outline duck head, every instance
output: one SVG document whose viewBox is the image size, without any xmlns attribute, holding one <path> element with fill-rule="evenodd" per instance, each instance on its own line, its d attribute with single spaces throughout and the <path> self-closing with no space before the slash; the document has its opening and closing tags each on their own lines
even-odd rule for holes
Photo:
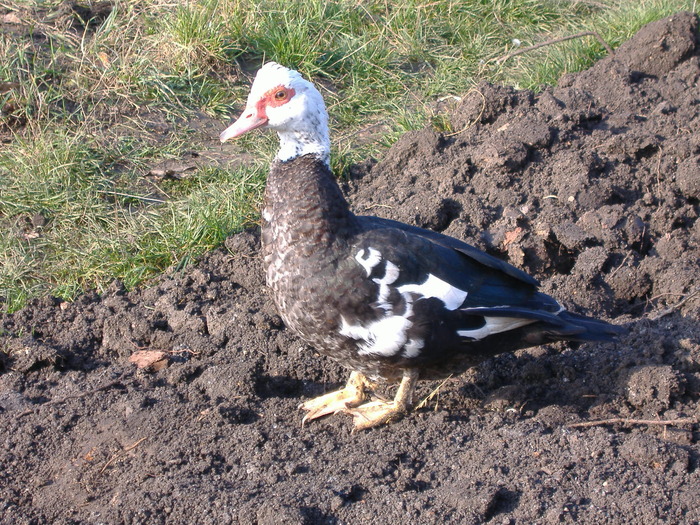
<svg viewBox="0 0 700 525">
<path fill-rule="evenodd" d="M 329 164 L 330 148 L 328 117 L 323 98 L 313 84 L 305 79 L 297 72 L 273 62 L 268 62 L 259 70 L 252 85 L 245 109 L 240 117 L 220 134 L 220 139 L 222 143 L 242 135 L 256 128 L 268 128 L 277 132 L 280 139 L 280 148 L 276 156 L 279 161 L 287 161 L 302 155 L 311 154 L 317 155 L 324 163 Z"/>
</svg>

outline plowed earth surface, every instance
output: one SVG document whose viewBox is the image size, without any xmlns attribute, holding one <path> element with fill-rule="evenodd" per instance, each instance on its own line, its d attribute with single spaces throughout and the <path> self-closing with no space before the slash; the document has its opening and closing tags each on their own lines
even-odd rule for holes
<svg viewBox="0 0 700 525">
<path fill-rule="evenodd" d="M 697 18 L 687 12 L 648 25 L 610 57 L 538 94 L 484 83 L 450 110 L 451 133 L 423 130 L 406 134 L 380 161 L 355 166 L 343 186 L 354 209 L 442 231 L 486 250 L 537 276 L 543 288 L 571 309 L 625 325 L 630 333 L 615 343 L 547 346 L 501 355 L 443 383 L 421 383 L 418 394 L 424 405 L 394 424 L 352 434 L 350 417 L 339 414 L 301 426 L 298 403 L 342 385 L 349 373 L 316 353 L 285 329 L 265 288 L 255 231 L 243 232 L 180 273 L 173 270 L 145 288 L 127 293 L 117 282 L 106 294 L 87 293 L 70 305 L 48 297 L 0 320 L 0 523 L 296 524 L 413 523 L 697 523 L 700 519 L 700 325 L 700 224 L 698 216 L 700 184 L 700 53 Z M 138 350 L 165 352 L 155 370 L 139 369 L 128 360 Z M 393 395 L 391 384 L 379 390 Z"/>
</svg>

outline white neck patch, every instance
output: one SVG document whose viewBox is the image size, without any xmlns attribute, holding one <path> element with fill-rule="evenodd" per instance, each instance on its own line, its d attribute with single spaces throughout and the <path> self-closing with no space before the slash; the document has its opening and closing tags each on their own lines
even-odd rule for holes
<svg viewBox="0 0 700 525">
<path fill-rule="evenodd" d="M 323 137 L 310 135 L 302 132 L 278 132 L 280 143 L 280 147 L 275 158 L 280 161 L 287 161 L 297 157 L 309 154 L 313 154 L 317 156 L 330 168 L 330 145 L 328 139 L 324 140 Z"/>
</svg>

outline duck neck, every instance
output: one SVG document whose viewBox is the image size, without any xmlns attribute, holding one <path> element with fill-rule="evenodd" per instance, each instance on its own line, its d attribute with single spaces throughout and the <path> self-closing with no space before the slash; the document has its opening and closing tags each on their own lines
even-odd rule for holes
<svg viewBox="0 0 700 525">
<path fill-rule="evenodd" d="M 285 161 L 277 160 L 273 163 L 266 187 L 263 217 L 263 242 L 283 253 L 288 249 L 303 245 L 303 251 L 310 255 L 314 250 L 329 246 L 350 236 L 356 228 L 356 218 L 350 211 L 349 206 L 328 166 L 326 159 L 316 154 L 308 154 Z"/>
<path fill-rule="evenodd" d="M 284 162 L 288 162 L 292 161 L 298 157 L 302 157 L 308 155 L 315 155 L 328 169 L 330 166 L 330 143 L 327 125 L 323 123 L 319 122 L 317 127 L 311 127 L 305 130 L 283 131 L 278 131 L 278 135 L 280 140 L 280 147 L 275 158 L 279 161 Z"/>
</svg>

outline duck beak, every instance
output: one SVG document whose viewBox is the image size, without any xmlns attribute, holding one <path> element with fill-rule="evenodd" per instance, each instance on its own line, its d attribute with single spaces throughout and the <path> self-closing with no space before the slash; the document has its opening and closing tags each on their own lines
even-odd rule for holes
<svg viewBox="0 0 700 525">
<path fill-rule="evenodd" d="M 268 120 L 266 116 L 260 116 L 256 108 L 246 108 L 243 114 L 232 124 L 221 133 L 219 138 L 222 143 L 226 142 L 226 141 L 240 136 L 251 130 L 261 127 L 267 124 Z"/>
</svg>

